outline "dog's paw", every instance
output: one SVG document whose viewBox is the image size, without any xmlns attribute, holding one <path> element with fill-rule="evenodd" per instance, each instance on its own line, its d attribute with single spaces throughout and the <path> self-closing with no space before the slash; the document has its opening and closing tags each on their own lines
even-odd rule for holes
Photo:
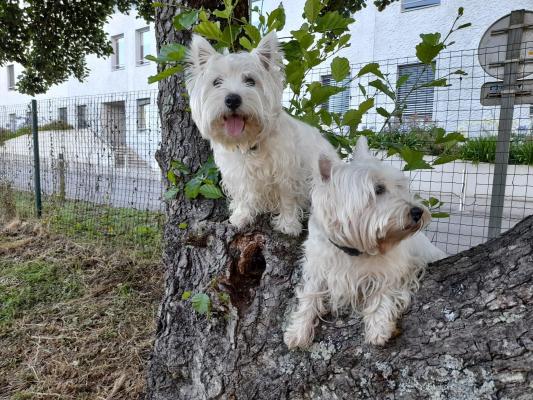
<svg viewBox="0 0 533 400">
<path fill-rule="evenodd" d="M 293 329 L 288 329 L 284 334 L 284 341 L 288 348 L 290 350 L 298 348 L 308 348 L 312 342 L 312 337 L 305 332 L 301 332 Z"/>
<path fill-rule="evenodd" d="M 272 220 L 272 224 L 275 230 L 277 230 L 285 234 L 292 236 L 297 236 L 301 233 L 302 229 L 302 223 L 296 218 L 290 217 L 286 217 L 282 215 L 276 215 Z"/>
<path fill-rule="evenodd" d="M 377 346 L 382 346 L 386 344 L 386 343 L 390 338 L 399 334 L 396 329 L 395 324 L 387 324 L 379 328 L 367 329 L 365 335 L 365 342 Z"/>
<path fill-rule="evenodd" d="M 232 214 L 229 219 L 229 222 L 236 227 L 240 229 L 244 228 L 252 223 L 254 219 L 250 213 L 240 210 L 235 210 Z"/>
</svg>

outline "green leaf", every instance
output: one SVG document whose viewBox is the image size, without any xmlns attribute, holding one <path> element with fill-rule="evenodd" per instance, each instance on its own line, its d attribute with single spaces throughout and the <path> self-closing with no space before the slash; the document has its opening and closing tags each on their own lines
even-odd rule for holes
<svg viewBox="0 0 533 400">
<path fill-rule="evenodd" d="M 190 291 L 184 291 L 181 297 L 182 300 L 188 300 L 191 296 L 192 292 Z"/>
<path fill-rule="evenodd" d="M 440 33 L 434 33 L 430 34 L 421 34 L 420 36 L 422 40 L 416 47 L 416 57 L 423 63 L 429 66 L 438 55 L 446 46 L 445 44 L 440 42 L 441 37 Z"/>
<path fill-rule="evenodd" d="M 211 301 L 208 295 L 204 293 L 196 293 L 191 299 L 190 298 L 193 309 L 198 313 L 203 315 L 208 313 L 210 310 L 211 305 Z"/>
<path fill-rule="evenodd" d="M 468 75 L 466 72 L 460 69 L 458 70 L 457 70 L 451 73 L 457 75 L 461 75 L 465 76 Z"/>
<path fill-rule="evenodd" d="M 286 18 L 285 15 L 285 11 L 283 7 L 279 7 L 274 10 L 268 15 L 267 23 L 267 27 L 268 31 L 274 30 L 278 31 L 282 30 L 285 25 Z"/>
<path fill-rule="evenodd" d="M 173 21 L 173 25 L 176 30 L 189 29 L 198 21 L 199 11 L 194 9 L 189 11 L 184 12 L 174 17 Z"/>
<path fill-rule="evenodd" d="M 447 79 L 445 78 L 440 78 L 438 79 L 437 79 L 419 86 L 416 88 L 433 87 L 442 87 L 451 86 L 447 84 Z"/>
<path fill-rule="evenodd" d="M 432 218 L 447 218 L 451 215 L 449 213 L 443 212 L 434 212 L 436 213 L 431 213 Z"/>
<path fill-rule="evenodd" d="M 432 165 L 439 165 L 454 161 L 455 159 L 456 161 L 459 157 L 459 155 L 449 154 L 447 155 L 443 155 L 439 157 L 432 162 Z"/>
<path fill-rule="evenodd" d="M 178 226 L 179 229 L 187 229 L 188 225 L 189 224 L 185 222 L 181 222 Z"/>
<path fill-rule="evenodd" d="M 293 61 L 288 64 L 285 69 L 287 83 L 291 84 L 291 89 L 297 94 L 299 94 L 304 76 L 305 72 L 305 65 L 301 62 Z"/>
<path fill-rule="evenodd" d="M 207 20 L 209 21 L 203 21 L 199 24 L 195 26 L 194 31 L 208 39 L 217 40 L 217 41 L 221 40 L 223 34 L 220 28 L 220 23 L 217 21 L 215 22 Z"/>
<path fill-rule="evenodd" d="M 175 186 L 176 184 L 177 186 L 177 177 L 173 170 L 168 170 L 166 176 L 167 178 L 170 183 Z"/>
<path fill-rule="evenodd" d="M 466 28 L 472 26 L 472 23 L 467 23 L 463 24 L 457 27 L 456 30 L 458 30 Z"/>
<path fill-rule="evenodd" d="M 443 128 L 436 128 L 435 144 L 441 144 L 461 142 L 465 142 L 467 140 L 466 139 L 462 133 L 458 132 L 451 132 L 447 134 Z"/>
<path fill-rule="evenodd" d="M 189 174 L 190 172 L 187 166 L 182 162 L 178 160 L 172 160 L 170 164 L 171 169 L 175 171 L 177 171 L 183 174 Z"/>
<path fill-rule="evenodd" d="M 363 101 L 356 110 L 353 109 L 346 112 L 343 117 L 342 125 L 352 127 L 356 129 L 359 124 L 361 123 L 363 115 L 374 106 L 374 98 L 370 98 Z"/>
<path fill-rule="evenodd" d="M 187 51 L 186 47 L 180 44 L 176 43 L 171 43 L 161 47 L 159 55 L 155 57 L 151 55 L 147 55 L 145 58 L 151 61 L 157 62 L 158 63 L 179 62 L 183 60 L 185 56 Z"/>
<path fill-rule="evenodd" d="M 317 32 L 323 33 L 331 31 L 334 34 L 339 34 L 346 30 L 349 25 L 354 21 L 354 19 L 340 15 L 336 10 L 332 12 L 328 12 L 322 16 L 318 17 L 315 28 Z"/>
<path fill-rule="evenodd" d="M 170 67 L 161 72 L 156 75 L 148 77 L 148 83 L 153 83 L 159 81 L 175 74 L 184 70 L 182 65 L 175 65 L 177 66 Z"/>
<path fill-rule="evenodd" d="M 311 23 L 315 21 L 323 7 L 322 1 L 318 0 L 307 0 L 304 6 L 304 14 L 307 20 Z"/>
<path fill-rule="evenodd" d="M 393 100 L 395 100 L 396 96 L 394 92 L 390 90 L 387 86 L 382 80 L 378 79 L 375 80 L 370 82 L 369 81 L 369 86 L 371 86 L 377 89 L 383 93 Z"/>
<path fill-rule="evenodd" d="M 250 51 L 253 49 L 253 46 L 249 39 L 246 37 L 243 36 L 239 38 L 239 42 L 242 47 L 247 50 Z"/>
<path fill-rule="evenodd" d="M 194 199 L 198 196 L 202 183 L 202 179 L 199 177 L 195 177 L 186 183 L 184 191 L 185 195 L 188 199 Z"/>
<path fill-rule="evenodd" d="M 311 95 L 310 102 L 313 105 L 317 105 L 325 103 L 330 97 L 347 89 L 343 87 L 324 85 L 322 85 L 317 82 L 313 82 L 319 85 L 314 85 L 310 90 Z"/>
<path fill-rule="evenodd" d="M 348 75 L 350 71 L 350 67 L 348 59 L 343 57 L 335 57 L 331 63 L 331 73 L 332 77 L 335 81 L 340 82 L 345 79 Z"/>
<path fill-rule="evenodd" d="M 403 75 L 399 77 L 396 83 L 396 87 L 397 89 L 404 85 L 408 80 L 410 76 L 408 75 Z"/>
<path fill-rule="evenodd" d="M 250 24 L 246 24 L 245 26 L 244 24 L 244 30 L 246 34 L 249 38 L 254 47 L 259 43 L 261 39 L 261 35 L 259 31 L 255 26 Z"/>
<path fill-rule="evenodd" d="M 386 118 L 389 118 L 391 115 L 387 110 L 381 107 L 377 107 L 376 110 L 377 113 L 382 116 Z"/>
<path fill-rule="evenodd" d="M 179 188 L 175 186 L 171 186 L 164 194 L 164 199 L 167 201 L 173 200 L 179 192 Z"/>
<path fill-rule="evenodd" d="M 361 91 L 364 97 L 366 97 L 367 93 L 366 95 L 366 90 L 359 82 L 358 85 L 360 91 Z"/>
<path fill-rule="evenodd" d="M 243 29 L 239 26 L 235 25 L 230 25 L 232 26 L 227 26 L 225 27 L 223 32 L 222 37 L 220 40 L 225 43 L 227 43 L 229 48 L 237 39 L 242 30 Z"/>
<path fill-rule="evenodd" d="M 432 169 L 431 165 L 430 165 L 423 159 L 424 153 L 419 151 L 413 150 L 405 146 L 401 148 L 400 153 L 401 158 L 406 162 L 406 164 L 403 169 L 405 171 L 420 169 Z"/>
<path fill-rule="evenodd" d="M 332 120 L 333 118 L 330 112 L 325 109 L 326 108 L 321 108 L 318 112 L 319 115 L 321 120 L 324 125 L 329 126 L 332 124 Z"/>
<path fill-rule="evenodd" d="M 309 33 L 308 29 L 299 29 L 301 30 L 297 30 L 291 31 L 292 36 L 294 37 L 301 47 L 301 48 L 306 49 L 314 42 L 314 37 L 313 35 Z"/>
<path fill-rule="evenodd" d="M 207 184 L 204 184 L 200 187 L 199 192 L 201 194 L 206 198 L 211 199 L 218 199 L 224 196 L 221 190 L 216 186 L 210 183 Z"/>
<path fill-rule="evenodd" d="M 380 78 L 384 79 L 384 74 L 380 71 L 380 67 L 378 63 L 369 63 L 361 68 L 356 77 L 360 77 L 369 73 L 371 73 L 379 77 Z"/>
</svg>

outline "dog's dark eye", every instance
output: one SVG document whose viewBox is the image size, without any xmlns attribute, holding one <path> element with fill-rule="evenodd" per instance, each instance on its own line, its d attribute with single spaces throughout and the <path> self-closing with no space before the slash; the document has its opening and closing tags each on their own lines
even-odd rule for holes
<svg viewBox="0 0 533 400">
<path fill-rule="evenodd" d="M 383 184 L 379 184 L 375 186 L 375 194 L 377 195 L 381 195 L 385 193 L 386 192 L 386 188 Z"/>
<path fill-rule="evenodd" d="M 222 79 L 220 78 L 216 78 L 213 82 L 213 86 L 216 87 L 220 87 L 222 83 Z"/>
<path fill-rule="evenodd" d="M 253 87 L 251 86 L 255 86 L 255 80 L 253 78 L 249 77 L 246 77 L 244 83 L 245 81 L 246 86 Z"/>
</svg>

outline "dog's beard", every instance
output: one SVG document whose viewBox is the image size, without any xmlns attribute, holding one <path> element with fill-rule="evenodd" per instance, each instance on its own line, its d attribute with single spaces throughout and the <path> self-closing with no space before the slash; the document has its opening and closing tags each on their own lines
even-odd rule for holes
<svg viewBox="0 0 533 400">
<path fill-rule="evenodd" d="M 263 134 L 264 126 L 260 120 L 254 116 L 240 113 L 229 113 L 219 116 L 211 122 L 209 133 L 209 137 L 213 140 L 227 148 L 232 149 L 238 148 L 244 151 L 248 150 L 258 144 Z"/>
<path fill-rule="evenodd" d="M 428 211 L 424 208 L 424 213 L 419 221 L 415 222 L 408 216 L 405 218 L 391 218 L 384 229 L 385 235 L 381 237 L 378 237 L 377 244 L 378 249 L 381 254 L 385 254 L 397 245 L 402 241 L 422 230 L 430 222 L 430 216 Z"/>
</svg>

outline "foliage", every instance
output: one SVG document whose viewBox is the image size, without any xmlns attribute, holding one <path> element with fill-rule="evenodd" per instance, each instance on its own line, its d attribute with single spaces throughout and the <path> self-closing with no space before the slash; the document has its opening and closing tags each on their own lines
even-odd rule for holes
<svg viewBox="0 0 533 400">
<path fill-rule="evenodd" d="M 73 129 L 72 125 L 60 120 L 56 120 L 48 123 L 44 124 L 41 126 L 39 126 L 39 130 L 43 131 L 52 130 L 68 130 Z"/>
<path fill-rule="evenodd" d="M 6 141 L 17 138 L 18 137 L 31 134 L 31 128 L 29 127 L 21 127 L 14 132 L 10 132 L 12 131 L 6 129 L 0 128 L 0 146 L 2 146 Z"/>
<path fill-rule="evenodd" d="M 171 185 L 163 197 L 167 200 L 173 200 L 183 187 L 185 196 L 189 199 L 195 199 L 200 195 L 208 199 L 217 199 L 224 196 L 218 185 L 220 178 L 220 173 L 214 162 L 212 155 L 198 170 L 192 177 L 190 171 L 181 161 L 175 160 L 171 161 L 171 167 L 167 174 L 167 178 Z M 186 176 L 191 178 L 184 183 L 182 179 Z"/>
<path fill-rule="evenodd" d="M 193 295 L 191 291 L 185 291 L 182 295 L 182 300 L 186 301 L 190 301 L 193 310 L 199 314 L 209 316 L 211 309 L 211 299 L 206 293 L 200 292 Z"/>
<path fill-rule="evenodd" d="M 45 92 L 50 86 L 64 82 L 70 75 L 80 80 L 84 79 L 88 74 L 85 58 L 89 53 L 102 57 L 109 56 L 113 52 L 108 35 L 104 30 L 104 25 L 116 9 L 127 14 L 132 6 L 136 6 L 139 14 L 149 19 L 153 12 L 149 0 L 49 1 L 31 1 L 8 0 L 0 2 L 0 36 L 3 40 L 0 44 L 0 66 L 10 62 L 20 63 L 24 69 L 17 82 L 17 91 L 32 95 Z"/>
</svg>

